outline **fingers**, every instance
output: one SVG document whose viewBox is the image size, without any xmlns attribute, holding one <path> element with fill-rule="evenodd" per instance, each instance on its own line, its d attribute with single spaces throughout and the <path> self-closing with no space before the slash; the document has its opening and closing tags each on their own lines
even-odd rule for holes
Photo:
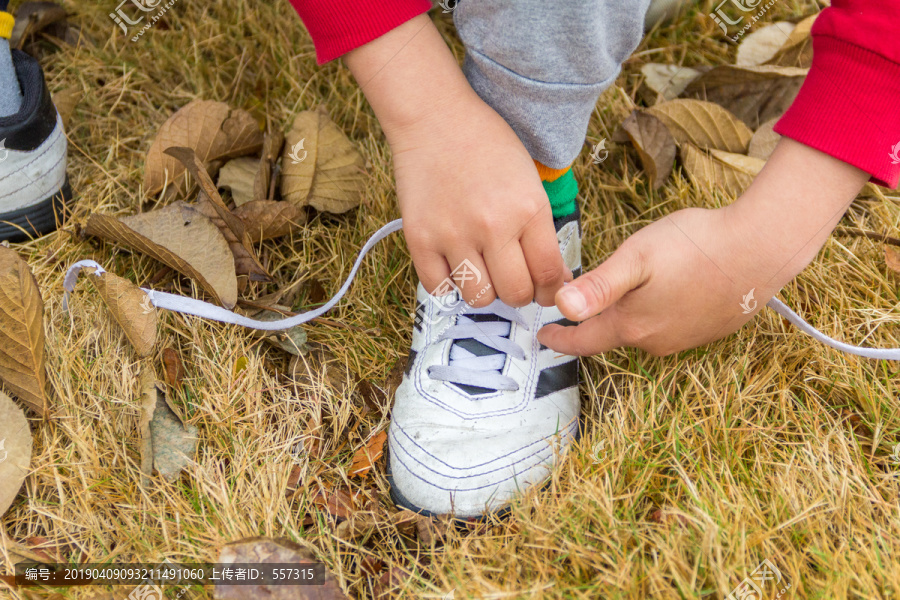
<svg viewBox="0 0 900 600">
<path fill-rule="evenodd" d="M 571 273 L 565 264 L 559 249 L 558 241 L 552 219 L 542 219 L 535 219 L 533 225 L 525 230 L 520 241 L 521 247 L 530 275 L 534 292 L 534 300 L 539 304 L 546 307 L 554 305 L 554 298 L 566 279 L 571 279 Z"/>
<path fill-rule="evenodd" d="M 560 353 L 575 356 L 588 356 L 609 351 L 624 345 L 615 329 L 613 315 L 613 311 L 608 311 L 587 320 L 576 326 L 546 325 L 538 333 L 537 338 L 540 343 Z"/>
<path fill-rule="evenodd" d="M 496 298 L 493 281 L 488 274 L 488 269 L 481 255 L 474 251 L 464 254 L 451 254 L 448 259 L 452 268 L 449 276 L 453 281 L 458 289 L 464 301 L 471 306 L 480 307 L 486 306 Z"/>
<path fill-rule="evenodd" d="M 530 303 L 534 296 L 534 291 L 526 260 L 518 243 L 510 243 L 501 248 L 500 252 L 492 254 L 486 254 L 485 258 L 489 269 L 496 296 L 509 306 L 518 307 L 524 306 Z"/>
<path fill-rule="evenodd" d="M 582 321 L 605 310 L 630 291 L 642 285 L 646 280 L 641 256 L 624 244 L 608 259 L 594 270 L 588 272 L 559 290 L 556 295 L 556 304 L 565 317 L 571 320 Z"/>
<path fill-rule="evenodd" d="M 426 251 L 413 254 L 413 263 L 420 281 L 424 289 L 430 294 L 434 295 L 439 292 L 440 285 L 450 276 L 450 268 L 447 261 L 443 255 L 435 252 Z"/>
</svg>

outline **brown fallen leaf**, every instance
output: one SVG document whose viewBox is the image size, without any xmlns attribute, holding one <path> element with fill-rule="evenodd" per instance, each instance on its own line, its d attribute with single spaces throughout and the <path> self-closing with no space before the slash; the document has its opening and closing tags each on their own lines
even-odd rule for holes
<svg viewBox="0 0 900 600">
<path fill-rule="evenodd" d="M 152 369 L 145 368 L 141 378 L 142 388 L 142 409 L 140 422 L 142 486 L 148 486 L 154 468 L 167 481 L 173 481 L 179 478 L 184 467 L 188 465 L 196 451 L 198 432 L 197 427 L 183 424 L 167 396 L 157 383 Z"/>
<path fill-rule="evenodd" d="M 644 83 L 657 96 L 654 104 L 676 99 L 690 82 L 700 76 L 701 71 L 687 67 L 655 63 L 649 63 L 641 66 L 641 73 L 645 76 Z"/>
<path fill-rule="evenodd" d="M 244 222 L 253 244 L 263 240 L 281 237 L 300 230 L 309 218 L 303 207 L 283 201 L 260 200 L 262 201 L 252 201 L 237 208 L 233 213 Z"/>
<path fill-rule="evenodd" d="M 278 162 L 284 143 L 284 135 L 280 130 L 265 134 L 262 153 L 253 187 L 253 201 L 274 200 L 274 193 L 278 172 Z"/>
<path fill-rule="evenodd" d="M 885 246 L 884 248 L 885 262 L 888 268 L 896 273 L 900 273 L 900 250 L 891 246 Z"/>
<path fill-rule="evenodd" d="M 381 431 L 369 439 L 364 447 L 360 448 L 353 456 L 352 463 L 350 470 L 350 476 L 364 477 L 373 469 L 376 462 L 380 459 L 383 454 L 384 445 L 387 439 L 387 431 Z"/>
<path fill-rule="evenodd" d="M 338 519 L 345 519 L 350 517 L 352 513 L 358 510 L 356 499 L 358 495 L 353 493 L 349 488 L 337 488 L 330 490 L 319 490 L 315 495 L 312 500 L 315 505 L 324 510 L 332 516 Z"/>
<path fill-rule="evenodd" d="M 754 66 L 763 64 L 772 59 L 782 47 L 796 26 L 792 23 L 785 21 L 774 23 L 753 31 L 742 40 L 738 47 L 735 62 L 736 66 Z"/>
<path fill-rule="evenodd" d="M 229 543 L 220 550 L 217 564 L 258 564 L 289 565 L 293 568 L 302 569 L 315 568 L 317 580 L 315 585 L 301 585 L 229 584 L 216 581 L 212 596 L 217 600 L 256 600 L 263 597 L 269 600 L 349 600 L 340 587 L 335 577 L 321 566 L 321 562 L 307 549 L 287 539 L 256 537 Z"/>
<path fill-rule="evenodd" d="M 225 238 L 217 226 L 193 208 L 181 202 L 175 202 L 161 209 L 118 219 L 102 214 L 91 214 L 85 227 L 86 233 L 141 252 L 195 280 L 217 301 L 230 310 L 237 303 L 237 283 L 234 258 Z"/>
<path fill-rule="evenodd" d="M 683 165 L 689 177 L 694 184 L 710 193 L 716 190 L 720 190 L 732 197 L 737 197 L 747 188 L 764 165 L 765 161 L 743 155 L 714 150 L 707 152 L 691 144 L 684 144 L 681 149 Z"/>
<path fill-rule="evenodd" d="M 677 99 L 648 108 L 646 112 L 662 121 L 678 144 L 690 143 L 704 149 L 714 148 L 731 152 L 741 153 L 746 152 L 753 132 L 741 121 L 717 104 L 691 99 Z"/>
<path fill-rule="evenodd" d="M 171 147 L 188 147 L 194 149 L 200 161 L 207 165 L 213 161 L 255 153 L 262 147 L 263 137 L 259 126 L 250 113 L 239 109 L 233 109 L 223 102 L 195 100 L 178 110 L 163 124 L 149 150 L 145 162 L 144 187 L 147 193 L 155 195 L 166 186 L 181 186 L 185 167 L 177 160 L 165 154 L 165 150 Z"/>
<path fill-rule="evenodd" d="M 815 14 L 799 22 L 772 58 L 768 60 L 766 64 L 788 67 L 810 68 L 812 63 L 813 51 L 811 36 L 811 29 L 818 15 Z"/>
<path fill-rule="evenodd" d="M 643 167 L 649 178 L 651 187 L 656 190 L 664 184 L 672 170 L 676 153 L 676 144 L 666 125 L 658 118 L 642 111 L 636 110 L 623 122 L 622 127 L 638 152 Z"/>
<path fill-rule="evenodd" d="M 375 513 L 367 512 L 355 512 L 350 515 L 348 519 L 338 524 L 334 531 L 334 535 L 341 540 L 350 541 L 357 541 L 371 534 L 379 525 L 381 521 Z"/>
<path fill-rule="evenodd" d="M 263 339 L 272 345 L 279 348 L 292 355 L 297 356 L 307 352 L 307 334 L 305 329 L 301 326 L 296 326 L 289 329 L 278 331 L 274 331 L 252 330 L 252 335 Z M 266 310 L 262 310 L 252 315 L 254 319 L 265 321 L 273 321 L 285 318 L 285 315 L 280 312 Z M 281 306 L 277 305 L 272 305 L 272 309 L 289 310 L 289 307 Z"/>
<path fill-rule="evenodd" d="M 224 203 L 206 169 L 192 149 L 180 147 L 170 147 L 165 153 L 178 159 L 190 173 L 201 189 L 195 209 L 208 218 L 219 228 L 228 244 L 234 257 L 236 275 L 248 275 L 251 281 L 271 281 L 270 277 L 258 259 L 242 220 L 231 212 Z"/>
<path fill-rule="evenodd" d="M 256 178 L 260 168 L 260 161 L 254 158 L 246 157 L 241 157 L 227 161 L 218 172 L 217 188 L 229 190 L 236 206 L 240 206 L 255 199 L 254 187 Z"/>
<path fill-rule="evenodd" d="M 297 115 L 291 129 L 285 136 L 286 142 L 282 157 L 282 177 L 281 190 L 283 199 L 299 206 L 309 205 L 320 211 L 335 213 L 343 213 L 359 205 L 365 188 L 365 162 L 362 156 L 334 122 L 322 111 L 304 111 Z"/>
<path fill-rule="evenodd" d="M 417 515 L 416 528 L 417 536 L 421 543 L 427 546 L 443 544 L 447 536 L 449 526 L 447 522 L 438 518 Z"/>
<path fill-rule="evenodd" d="M 35 279 L 28 266 L 14 250 L 0 246 L 0 380 L 21 402 L 41 416 L 46 416 L 48 409 L 47 382 L 45 366 L 45 341 L 43 323 L 44 304 Z"/>
<path fill-rule="evenodd" d="M 135 284 L 108 271 L 99 276 L 89 278 L 98 291 L 101 298 L 114 319 L 118 323 L 139 356 L 146 357 L 152 353 L 157 339 L 157 309 L 149 301 L 148 295 Z"/>
<path fill-rule="evenodd" d="M 750 142 L 748 152 L 748 156 L 764 160 L 768 159 L 781 139 L 781 135 L 774 132 L 774 127 L 779 119 L 777 118 L 766 122 L 759 127 L 754 134 Z"/>
<path fill-rule="evenodd" d="M 2 426 L 0 430 L 0 518 L 4 515 L 15 499 L 30 469 L 32 450 L 32 436 L 28 422 L 23 412 L 7 395 L 0 391 L 0 422 Z"/>
<path fill-rule="evenodd" d="M 21 4 L 16 11 L 15 22 L 9 41 L 10 47 L 21 49 L 31 36 L 35 35 L 52 24 L 66 19 L 67 14 L 65 9 L 54 2 L 44 1 L 29 1 Z"/>
<path fill-rule="evenodd" d="M 185 375 L 185 371 L 183 363 L 178 353 L 173 348 L 169 347 L 164 350 L 162 355 L 165 373 L 166 384 L 171 389 L 181 389 Z"/>
<path fill-rule="evenodd" d="M 724 65 L 714 68 L 700 76 L 686 87 L 683 96 L 689 98 L 697 98 L 715 103 L 721 106 L 752 128 L 758 128 L 760 124 L 782 115 L 793 102 L 805 79 L 808 69 L 767 65 L 744 67 Z M 734 153 L 733 149 L 725 149 Z"/>
<path fill-rule="evenodd" d="M 400 590 L 406 581 L 411 578 L 411 574 L 408 570 L 398 566 L 393 566 L 383 572 L 373 586 L 376 599 L 390 598 L 400 594 Z"/>
<path fill-rule="evenodd" d="M 52 94 L 52 99 L 62 120 L 65 130 L 69 129 L 72 115 L 77 105 L 80 101 L 82 97 L 82 91 L 80 86 L 71 86 Z"/>
</svg>

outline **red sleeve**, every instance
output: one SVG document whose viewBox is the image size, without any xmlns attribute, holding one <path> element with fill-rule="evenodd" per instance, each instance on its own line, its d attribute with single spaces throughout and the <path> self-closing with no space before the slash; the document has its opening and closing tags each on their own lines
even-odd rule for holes
<svg viewBox="0 0 900 600">
<path fill-rule="evenodd" d="M 900 0 L 832 0 L 832 6 L 823 10 L 812 28 L 814 54 L 811 69 L 794 103 L 776 125 L 775 131 L 819 150 L 870 173 L 873 182 L 895 189 L 900 179 L 900 38 L 896 26 L 900 21 Z"/>
<path fill-rule="evenodd" d="M 373 40 L 431 8 L 431 0 L 291 0 L 292 4 L 302 19 L 315 45 L 318 63 L 323 64 Z"/>
</svg>

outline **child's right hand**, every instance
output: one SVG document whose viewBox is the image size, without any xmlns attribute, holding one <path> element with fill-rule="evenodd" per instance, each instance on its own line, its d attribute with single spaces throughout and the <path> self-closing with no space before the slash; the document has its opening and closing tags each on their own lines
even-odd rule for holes
<svg viewBox="0 0 900 600">
<path fill-rule="evenodd" d="M 434 113 L 433 118 L 396 134 L 392 142 L 395 175 L 405 234 L 418 275 L 425 289 L 432 292 L 466 260 L 482 275 L 481 281 L 456 281 L 466 301 L 478 306 L 488 305 L 497 295 L 510 306 L 523 306 L 535 299 L 544 306 L 551 306 L 567 271 L 559 251 L 549 203 L 532 160 L 515 134 L 501 117 L 476 97 L 448 106 L 445 113 Z"/>
<path fill-rule="evenodd" d="M 466 260 L 481 273 L 481 281 L 457 281 L 465 300 L 476 306 L 487 306 L 496 296 L 511 306 L 522 306 L 533 300 L 551 307 L 556 292 L 570 275 L 560 255 L 550 207 L 532 159 L 508 124 L 470 89 L 450 52 L 426 15 L 422 15 L 347 55 L 347 62 L 373 106 L 392 149 L 399 202 L 404 221 L 404 231 L 419 278 L 428 292 L 438 290 L 442 282 Z"/>
</svg>

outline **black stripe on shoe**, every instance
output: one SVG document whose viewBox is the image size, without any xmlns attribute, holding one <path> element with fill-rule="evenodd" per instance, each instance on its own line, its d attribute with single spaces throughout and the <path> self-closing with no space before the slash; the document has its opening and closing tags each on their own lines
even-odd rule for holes
<svg viewBox="0 0 900 600">
<path fill-rule="evenodd" d="M 535 394 L 535 398 L 540 398 L 559 391 L 578 385 L 579 360 L 574 357 L 571 361 L 552 367 L 548 367 L 542 371 L 538 379 Z"/>
<path fill-rule="evenodd" d="M 560 318 L 562 319 L 545 324 L 546 325 L 575 326 L 579 324 L 566 318 Z M 548 350 L 549 348 L 543 344 L 539 344 L 539 350 Z"/>
</svg>

